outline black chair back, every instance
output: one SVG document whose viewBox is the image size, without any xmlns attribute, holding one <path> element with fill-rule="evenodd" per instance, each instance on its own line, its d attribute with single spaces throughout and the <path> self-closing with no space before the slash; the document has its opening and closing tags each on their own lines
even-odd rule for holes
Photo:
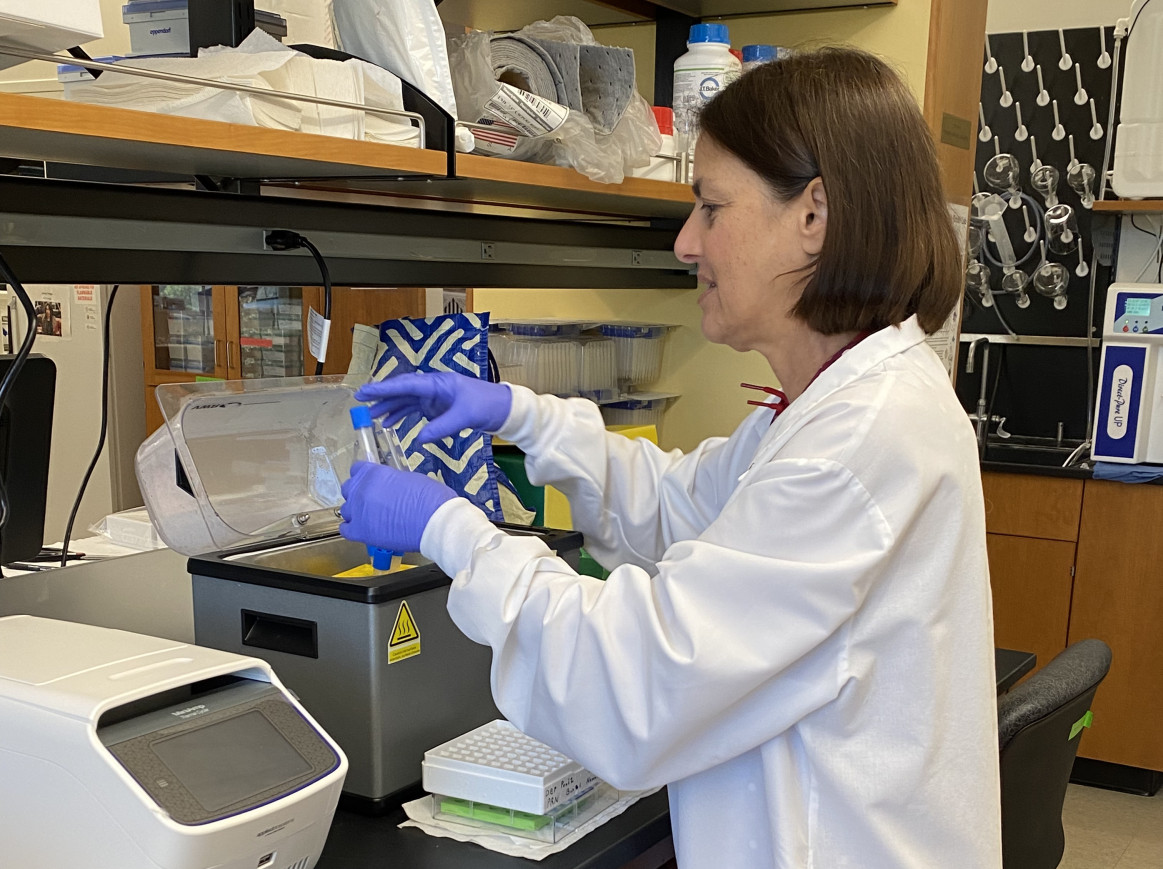
<svg viewBox="0 0 1163 869">
<path fill-rule="evenodd" d="M 1082 732 L 1090 722 L 1090 707 L 1097 688 L 1110 669 L 1111 651 L 1103 641 L 1089 638 L 1071 645 L 1018 687 L 998 699 L 1003 853 L 1004 869 L 1053 869 L 1059 865 L 1065 844 L 1062 822 L 1064 798 Z"/>
</svg>

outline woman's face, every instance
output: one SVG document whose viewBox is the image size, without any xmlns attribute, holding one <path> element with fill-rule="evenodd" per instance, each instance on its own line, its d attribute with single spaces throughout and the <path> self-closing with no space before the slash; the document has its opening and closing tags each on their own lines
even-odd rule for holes
<svg viewBox="0 0 1163 869">
<path fill-rule="evenodd" d="M 818 178 L 798 197 L 785 204 L 776 201 L 761 177 L 711 138 L 702 136 L 697 143 L 694 188 L 696 204 L 675 242 L 675 253 L 682 262 L 698 264 L 698 280 L 704 289 L 697 300 L 702 310 L 702 331 L 707 339 L 743 351 L 756 349 L 762 352 L 786 334 L 791 321 L 789 311 L 797 301 L 807 274 L 799 269 L 812 264 L 822 244 L 826 205 Z"/>
</svg>

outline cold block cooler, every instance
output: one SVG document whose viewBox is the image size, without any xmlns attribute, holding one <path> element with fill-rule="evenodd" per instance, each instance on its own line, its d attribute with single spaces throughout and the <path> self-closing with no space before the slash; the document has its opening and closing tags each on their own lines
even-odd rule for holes
<svg viewBox="0 0 1163 869">
<path fill-rule="evenodd" d="M 490 651 L 462 636 L 445 609 L 451 579 L 417 553 L 404 554 L 402 569 L 386 573 L 371 571 L 366 547 L 338 536 L 339 489 L 354 459 L 355 436 L 348 414 L 359 380 L 334 376 L 167 385 L 157 390 L 167 424 L 141 446 L 137 461 L 139 482 L 160 535 L 173 548 L 190 555 L 196 644 L 263 658 L 346 753 L 350 762 L 342 801 L 351 808 L 373 812 L 393 808 L 418 790 L 425 751 L 498 717 L 489 688 Z M 578 533 L 502 526 L 508 533 L 536 535 L 576 567 L 583 538 Z"/>
</svg>

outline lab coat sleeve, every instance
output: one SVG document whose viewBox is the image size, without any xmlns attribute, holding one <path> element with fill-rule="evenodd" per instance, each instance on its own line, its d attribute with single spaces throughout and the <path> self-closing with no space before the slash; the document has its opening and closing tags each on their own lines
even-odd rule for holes
<svg viewBox="0 0 1163 869">
<path fill-rule="evenodd" d="M 836 463 L 787 459 L 761 467 L 700 537 L 671 545 L 652 576 L 634 564 L 617 567 L 605 582 L 577 575 L 538 540 L 504 535 L 465 501 L 450 501 L 439 509 L 425 533 L 421 549 L 454 577 L 447 608 L 465 635 L 493 648 L 492 688 L 499 710 L 520 729 L 560 750 L 619 788 L 645 788 L 683 779 L 762 745 L 837 697 L 848 678 L 846 648 L 849 627 L 894 542 L 887 523 L 870 496 L 846 469 Z"/>
<path fill-rule="evenodd" d="M 597 406 L 587 400 L 538 395 L 522 387 L 513 387 L 513 407 L 500 435 L 518 445 L 527 454 L 526 468 L 530 481 L 536 485 L 554 485 L 569 499 L 574 527 L 585 534 L 587 550 L 604 565 L 630 563 L 649 568 L 661 558 L 667 547 L 676 541 L 699 536 L 718 515 L 753 452 L 757 439 L 746 426 L 729 438 L 709 438 L 689 453 L 663 450 L 646 439 L 632 439 L 606 431 Z"/>
</svg>

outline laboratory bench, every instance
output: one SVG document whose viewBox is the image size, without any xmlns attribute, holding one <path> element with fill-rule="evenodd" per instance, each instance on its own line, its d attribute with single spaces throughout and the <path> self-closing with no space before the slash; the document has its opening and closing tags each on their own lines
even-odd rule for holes
<svg viewBox="0 0 1163 869">
<path fill-rule="evenodd" d="M 524 858 L 510 856 L 488 850 L 478 845 L 430 835 L 416 828 L 398 828 L 407 817 L 401 808 L 376 818 L 342 810 L 337 812 L 317 869 L 380 869 L 389 858 L 392 865 L 406 866 L 410 869 L 515 869 L 532 866 L 557 869 L 656 869 L 674 857 L 666 790 L 662 789 L 636 802 L 625 811 L 561 851 L 535 863 Z"/>
</svg>

